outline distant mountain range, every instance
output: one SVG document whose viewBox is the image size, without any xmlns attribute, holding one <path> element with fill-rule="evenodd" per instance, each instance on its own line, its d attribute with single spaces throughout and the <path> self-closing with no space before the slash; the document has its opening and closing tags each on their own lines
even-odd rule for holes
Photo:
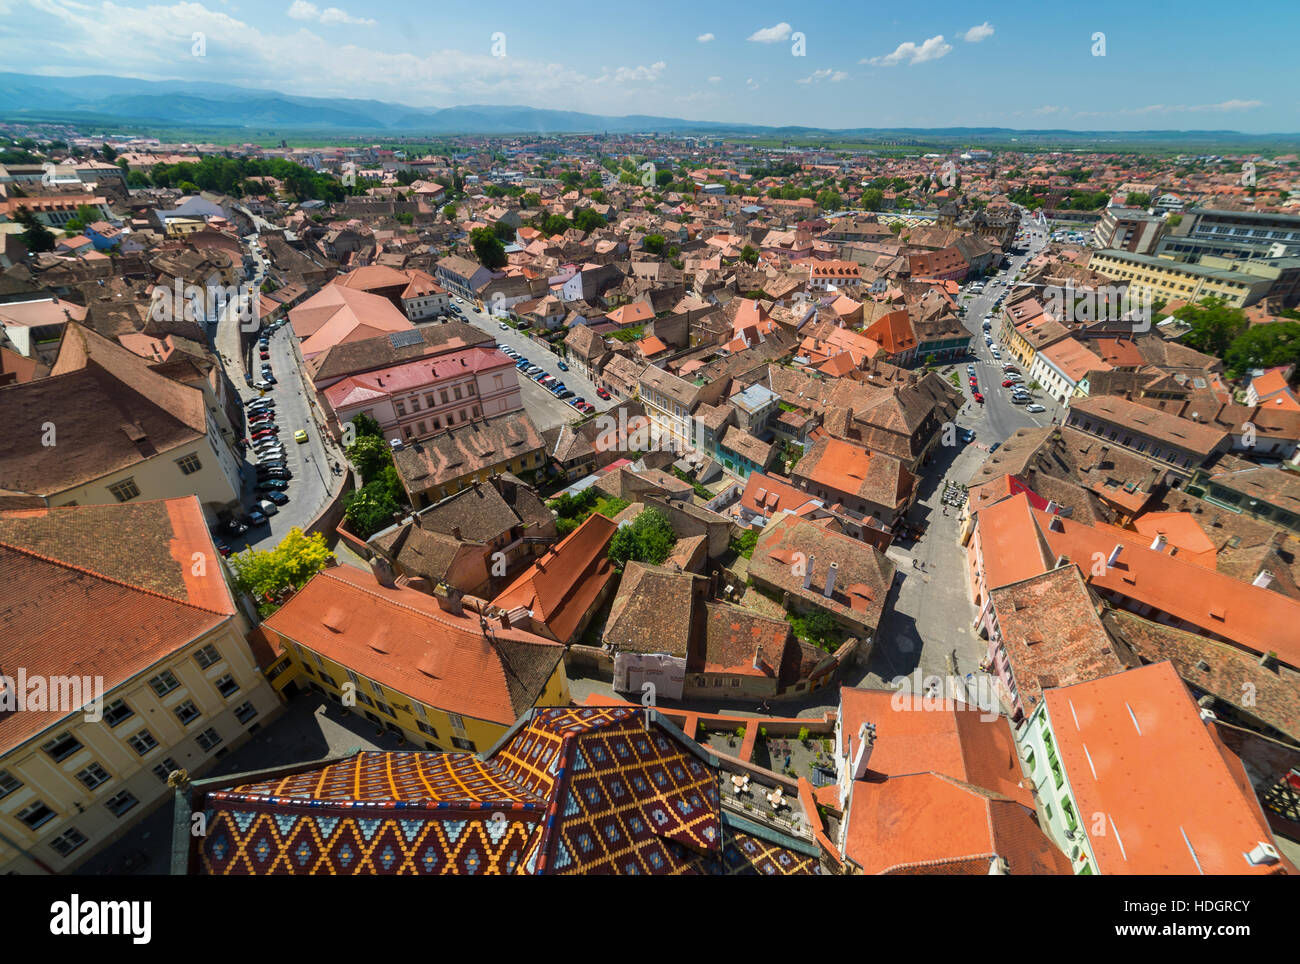
<svg viewBox="0 0 1300 964">
<path fill-rule="evenodd" d="M 0 120 L 169 129 L 210 128 L 391 135 L 632 133 L 639 132 L 668 133 L 746 134 L 768 137 L 825 136 L 903 140 L 944 138 L 995 141 L 1102 143 L 1118 141 L 1167 146 L 1172 144 L 1243 145 L 1300 141 L 1300 134 L 1247 135 L 1231 131 L 1022 131 L 1009 128 L 859 128 L 831 130 L 799 126 L 772 127 L 643 115 L 610 116 L 519 106 L 470 105 L 439 108 L 421 108 L 375 100 L 306 97 L 219 83 L 142 80 L 104 75 L 61 77 L 0 72 Z"/>
</svg>

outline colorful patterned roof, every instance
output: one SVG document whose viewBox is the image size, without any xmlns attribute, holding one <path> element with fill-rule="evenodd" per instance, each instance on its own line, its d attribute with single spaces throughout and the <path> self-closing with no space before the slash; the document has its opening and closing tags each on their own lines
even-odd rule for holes
<svg viewBox="0 0 1300 964">
<path fill-rule="evenodd" d="M 219 789 L 202 782 L 191 789 L 193 807 L 204 811 L 208 830 L 189 857 L 190 872 L 209 874 L 789 874 L 817 872 L 817 859 L 749 832 L 724 830 L 716 770 L 709 755 L 655 715 L 631 706 L 535 709 L 488 757 L 462 753 L 364 752 L 340 761 Z"/>
</svg>

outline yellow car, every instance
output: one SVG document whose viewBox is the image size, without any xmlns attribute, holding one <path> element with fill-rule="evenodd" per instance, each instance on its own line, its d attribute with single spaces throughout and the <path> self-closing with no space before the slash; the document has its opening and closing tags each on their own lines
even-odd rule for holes
<svg viewBox="0 0 1300 964">
<path fill-rule="evenodd" d="M 308 440 L 308 436 L 305 430 L 299 430 L 295 431 L 294 436 L 296 442 L 301 443 L 306 443 Z"/>
</svg>

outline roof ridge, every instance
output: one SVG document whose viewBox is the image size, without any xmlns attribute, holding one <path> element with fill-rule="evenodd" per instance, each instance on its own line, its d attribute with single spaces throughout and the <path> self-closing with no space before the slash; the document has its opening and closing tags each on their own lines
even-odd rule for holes
<svg viewBox="0 0 1300 964">
<path fill-rule="evenodd" d="M 173 596 L 110 576 L 88 567 L 74 564 L 0 539 L 0 546 L 54 565 L 98 578 L 112 584 L 117 585 L 151 596 L 179 604 L 195 610 L 227 618 L 234 614 L 220 611 L 196 604 L 189 600 Z"/>
</svg>

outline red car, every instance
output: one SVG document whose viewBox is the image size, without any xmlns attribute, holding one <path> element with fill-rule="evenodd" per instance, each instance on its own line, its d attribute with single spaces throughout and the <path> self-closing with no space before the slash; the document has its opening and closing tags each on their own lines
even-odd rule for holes
<svg viewBox="0 0 1300 964">
<path fill-rule="evenodd" d="M 973 394 L 973 396 L 975 402 L 982 404 L 984 403 L 984 397 L 981 393 L 977 392 Z"/>
<path fill-rule="evenodd" d="M 1002 387 L 1007 388 L 1012 387 L 1015 383 L 1009 379 L 1007 379 L 1002 382 Z"/>
<path fill-rule="evenodd" d="M 254 432 L 250 437 L 253 442 L 257 442 L 266 439 L 272 438 L 278 434 L 278 428 L 269 428 Z"/>
<path fill-rule="evenodd" d="M 609 400 L 611 397 L 610 393 L 602 387 L 598 387 L 596 390 L 596 394 L 603 400 Z"/>
</svg>

